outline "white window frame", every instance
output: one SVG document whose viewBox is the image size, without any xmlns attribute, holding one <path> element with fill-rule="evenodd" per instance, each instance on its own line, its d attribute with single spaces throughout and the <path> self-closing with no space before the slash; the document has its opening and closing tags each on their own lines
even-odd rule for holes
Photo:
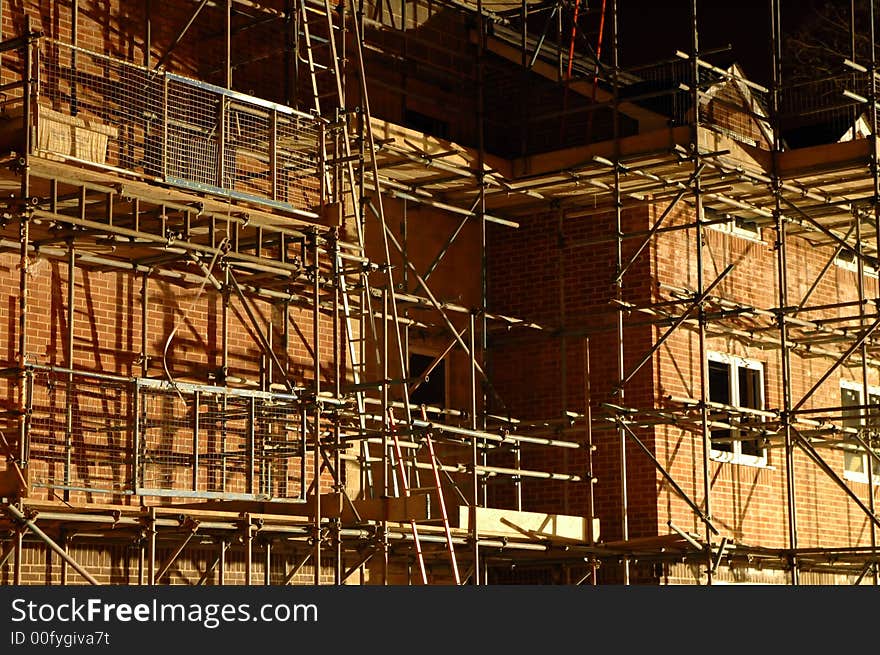
<svg viewBox="0 0 880 655">
<path fill-rule="evenodd" d="M 756 231 L 744 228 L 737 224 L 739 217 L 727 213 L 714 210 L 704 211 L 704 219 L 710 221 L 715 221 L 722 218 L 726 218 L 726 222 L 713 222 L 705 227 L 712 229 L 746 240 L 758 243 L 764 243 L 762 236 L 762 232 L 761 227 L 756 225 Z"/>
<path fill-rule="evenodd" d="M 868 454 L 863 452 L 861 456 L 862 460 L 862 471 L 854 471 L 846 468 L 846 459 L 844 456 L 843 477 L 846 480 L 868 484 L 868 471 L 872 471 L 873 483 L 880 483 L 880 474 L 873 473 L 873 468 L 871 459 Z M 863 384 L 844 379 L 840 379 L 840 389 L 846 389 L 857 392 L 859 395 L 858 405 L 866 405 L 864 390 Z M 868 385 L 868 397 L 874 396 L 876 397 L 880 396 L 880 386 Z M 866 418 L 863 415 L 859 420 L 864 427 Z M 851 451 L 856 450 L 856 447 L 849 447 L 844 450 Z"/>
<path fill-rule="evenodd" d="M 759 395 L 759 411 L 765 409 L 766 401 L 764 387 L 764 364 L 760 361 L 718 352 L 708 351 L 705 365 L 707 369 L 706 373 L 708 377 L 708 363 L 711 361 L 725 364 L 729 366 L 730 401 L 728 404 L 735 407 L 739 407 L 739 388 L 737 370 L 743 368 L 759 371 L 758 389 Z M 741 452 L 741 441 L 734 439 L 731 443 L 731 451 L 718 450 L 714 448 L 710 448 L 710 459 L 716 461 L 763 468 L 768 468 L 768 457 L 766 448 L 760 448 L 761 455 L 753 455 Z M 738 428 L 731 428 L 731 433 L 736 432 Z"/>
</svg>

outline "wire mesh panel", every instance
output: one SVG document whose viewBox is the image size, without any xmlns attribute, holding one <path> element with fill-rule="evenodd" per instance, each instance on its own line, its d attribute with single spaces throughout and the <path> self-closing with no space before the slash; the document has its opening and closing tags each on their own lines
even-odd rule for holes
<svg viewBox="0 0 880 655">
<path fill-rule="evenodd" d="M 162 78 L 148 69 L 50 40 L 41 40 L 38 57 L 40 62 L 37 152 L 68 157 L 103 165 L 110 165 L 143 174 L 156 175 L 161 171 L 162 97 Z"/>
<path fill-rule="evenodd" d="M 315 159 L 317 153 L 319 138 L 319 124 L 310 118 L 294 114 L 277 114 L 274 141 L 276 145 L 276 157 L 275 175 L 278 200 L 297 206 L 313 207 L 319 203 L 320 197 L 319 175 Z"/>
<path fill-rule="evenodd" d="M 168 180 L 181 185 L 191 185 L 244 198 L 261 198 L 293 207 L 314 207 L 320 202 L 318 168 L 319 125 L 315 119 L 282 106 L 208 84 L 169 74 L 167 78 L 168 112 L 168 159 L 166 174 Z"/>
<path fill-rule="evenodd" d="M 191 488 L 191 472 L 193 468 L 192 398 L 178 395 L 172 391 L 168 392 L 144 391 L 139 389 L 138 398 L 138 466 L 137 479 L 139 488 L 166 490 Z"/>
<path fill-rule="evenodd" d="M 688 61 L 683 60 L 657 63 L 633 69 L 622 81 L 623 86 L 620 90 L 620 97 L 624 100 L 635 98 L 638 103 L 657 113 L 668 116 L 674 124 L 683 125 L 692 121 L 692 98 L 690 93 L 681 87 L 682 82 L 690 88 L 693 78 L 693 69 Z"/>
<path fill-rule="evenodd" d="M 141 388 L 139 394 L 139 492 L 144 494 L 205 497 L 270 498 L 296 498 L 302 489 L 301 468 L 302 449 L 298 422 L 299 408 L 293 401 L 276 399 L 267 394 L 225 393 L 215 388 L 160 384 Z"/>
<path fill-rule="evenodd" d="M 255 449 L 250 431 L 250 421 L 249 404 L 246 399 L 226 396 L 217 396 L 202 419 L 206 430 L 217 445 L 217 449 L 213 454 L 218 457 L 222 475 L 215 476 L 208 490 L 233 494 L 253 494 L 251 483 L 253 478 L 254 456 Z"/>
<path fill-rule="evenodd" d="M 29 470 L 34 486 L 118 493 L 131 492 L 133 488 L 133 446 L 130 427 L 132 388 L 130 384 L 96 379 L 85 376 L 35 370 L 30 401 L 32 410 L 29 426 Z"/>
<path fill-rule="evenodd" d="M 317 119 L 276 104 L 188 78 L 146 68 L 47 39 L 38 42 L 39 69 L 36 154 L 84 161 L 215 193 L 271 202 L 292 209 L 307 209 L 319 205 L 318 149 L 320 129 Z"/>
<path fill-rule="evenodd" d="M 167 83 L 167 106 L 168 110 L 167 145 L 168 156 L 165 174 L 172 178 L 178 178 L 182 181 L 220 187 L 224 186 L 218 161 L 221 137 L 219 128 L 221 97 L 209 91 L 176 79 L 170 79 Z"/>
<path fill-rule="evenodd" d="M 233 169 L 226 172 L 227 178 L 224 182 L 224 186 L 243 193 L 272 197 L 272 179 L 271 144 L 272 132 L 271 123 L 274 112 L 258 108 L 239 101 L 231 100 L 227 105 L 224 115 L 225 121 L 225 141 L 228 166 Z"/>
<path fill-rule="evenodd" d="M 303 489 L 303 445 L 299 403 L 293 398 L 260 392 L 233 391 L 195 385 L 172 385 L 156 380 L 116 380 L 62 372 L 33 370 L 29 396 L 32 409 L 28 429 L 28 464 L 33 486 L 77 491 L 186 497 L 230 497 L 260 499 L 298 499 Z"/>
<path fill-rule="evenodd" d="M 256 404 L 255 421 L 256 450 L 258 454 L 257 465 L 257 484 L 262 493 L 278 498 L 290 498 L 299 497 L 303 491 L 303 484 L 301 468 L 303 449 L 301 438 L 300 408 L 289 401 L 269 400 L 261 400 Z"/>
</svg>

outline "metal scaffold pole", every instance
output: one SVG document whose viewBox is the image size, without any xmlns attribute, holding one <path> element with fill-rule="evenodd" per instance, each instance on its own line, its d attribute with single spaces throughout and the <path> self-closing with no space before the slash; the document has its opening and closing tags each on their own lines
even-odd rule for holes
<svg viewBox="0 0 880 655">
<path fill-rule="evenodd" d="M 479 491 L 478 458 L 478 441 L 476 436 L 471 436 L 471 482 L 473 489 L 469 511 L 470 534 L 472 553 L 472 579 L 474 585 L 480 585 L 480 544 L 478 524 Z M 471 392 L 471 428 L 476 431 L 477 423 L 476 407 L 477 391 L 477 381 L 475 355 L 476 333 L 476 324 L 475 317 L 471 313 L 468 333 L 471 358 L 470 374 Z"/>
<path fill-rule="evenodd" d="M 692 40 L 691 80 L 692 89 L 691 102 L 693 138 L 691 155 L 694 169 L 692 187 L 694 203 L 695 223 L 696 295 L 698 299 L 698 363 L 699 371 L 702 455 L 702 474 L 703 484 L 705 527 L 706 584 L 711 585 L 713 581 L 713 564 L 711 520 L 712 516 L 712 483 L 710 466 L 711 434 L 709 427 L 708 403 L 710 399 L 710 393 L 707 368 L 708 362 L 706 343 L 706 315 L 703 299 L 705 283 L 704 276 L 704 249 L 705 243 L 701 170 L 702 170 L 700 124 L 701 99 L 699 34 L 697 0 L 691 1 Z"/>
<path fill-rule="evenodd" d="M 623 270 L 623 226 L 620 167 L 619 163 L 620 151 L 619 78 L 619 60 L 620 50 L 618 4 L 617 0 L 612 0 L 611 11 L 612 56 L 613 112 L 614 147 L 615 151 L 613 166 L 613 197 L 614 213 L 616 276 L 614 288 L 617 303 L 616 322 L 616 370 L 619 386 L 617 393 L 617 400 L 621 405 L 625 403 L 624 317 L 623 300 L 623 278 L 621 274 Z M 620 503 L 621 538 L 625 543 L 629 538 L 629 516 L 628 507 L 626 434 L 622 426 L 617 427 L 617 442 L 619 451 Z M 622 563 L 623 585 L 630 585 L 630 562 L 628 556 L 624 555 Z"/>
<path fill-rule="evenodd" d="M 568 408 L 568 372 L 567 361 L 568 345 L 565 333 L 566 317 L 566 297 L 565 293 L 566 275 L 564 244 L 565 237 L 564 230 L 564 213 L 561 209 L 557 209 L 557 266 L 558 288 L 558 320 L 563 332 L 559 339 L 559 371 L 561 400 L 560 405 L 560 414 L 564 415 Z M 566 514 L 571 514 L 568 484 L 564 488 L 562 511 Z M 563 451 L 562 470 L 569 472 L 569 452 Z M 518 507 L 522 506 L 518 497 Z"/>
<path fill-rule="evenodd" d="M 780 390 L 782 398 L 781 425 L 784 435 L 785 459 L 785 477 L 788 519 L 788 540 L 792 553 L 790 564 L 790 578 L 793 585 L 799 584 L 799 568 L 796 552 L 798 546 L 797 531 L 796 478 L 794 450 L 794 439 L 791 426 L 792 390 L 790 351 L 788 343 L 788 324 L 786 320 L 786 309 L 788 305 L 788 275 L 786 222 L 781 209 L 781 184 L 778 171 L 778 158 L 783 146 L 780 122 L 780 95 L 782 68 L 781 0 L 771 0 L 771 36 L 772 68 L 771 111 L 773 135 L 772 152 L 773 159 L 772 184 L 775 205 L 773 211 L 776 236 L 776 256 L 778 288 L 778 317 L 780 352 Z"/>
<path fill-rule="evenodd" d="M 430 165 L 467 182 L 472 197 L 450 203 L 417 185 L 402 191 L 377 163 L 388 150 L 416 160 L 409 147 L 373 136 L 366 89 L 364 25 L 376 30 L 377 21 L 322 1 L 285 2 L 285 12 L 235 0 L 197 1 L 171 44 L 156 44 L 156 2 L 144 5 L 143 66 L 65 44 L 80 102 L 67 103 L 90 119 L 81 76 L 93 58 L 126 72 L 117 78 L 155 81 L 156 108 L 138 126 L 124 125 L 106 151 L 110 157 L 135 157 L 133 145 L 121 141 L 143 127 L 156 168 L 123 183 L 104 182 L 126 168 L 109 166 L 85 181 L 72 169 L 31 177 L 32 143 L 25 144 L 19 204 L 0 246 L 20 262 L 17 364 L 6 375 L 22 374 L 16 465 L 26 463 L 33 398 L 64 392 L 61 418 L 39 417 L 63 425 L 59 477 L 39 483 L 70 506 L 41 514 L 41 525 L 64 521 L 90 506 L 93 467 L 124 470 L 119 485 L 96 491 L 135 499 L 126 511 L 101 509 L 78 516 L 85 525 L 120 527 L 119 540 L 136 546 L 140 583 L 166 584 L 192 560 L 203 558 L 198 584 L 253 580 L 262 565 L 264 583 L 292 551 L 298 561 L 285 583 L 311 563 L 314 584 L 332 567 L 337 585 L 359 570 L 364 581 L 377 546 L 385 551 L 383 581 L 413 552 L 414 538 L 386 516 L 357 517 L 360 501 L 394 499 L 384 470 L 380 484 L 373 484 L 368 443 L 388 445 L 385 412 L 371 413 L 370 404 L 401 408 L 408 418 L 399 428 L 404 455 L 396 460 L 417 475 L 431 467 L 436 486 L 448 483 L 473 513 L 489 505 L 489 484 L 502 480 L 514 486 L 516 511 L 524 507 L 522 479 L 583 483 L 586 476 L 568 473 L 570 461 L 581 461 L 582 443 L 543 435 L 540 423 L 521 432 L 488 379 L 491 323 L 542 332 L 544 326 L 489 312 L 489 222 L 515 229 L 517 222 L 489 214 L 488 204 L 500 186 L 487 151 L 490 45 L 497 16 L 484 8 L 450 7 L 477 20 L 480 38 L 460 56 L 470 58 L 479 144 L 466 164 L 447 162 L 445 153 Z M 339 102 L 323 103 L 333 121 L 236 93 L 231 87 L 247 63 L 236 56 L 236 36 L 271 19 L 284 22 L 284 97 L 290 104 L 305 95 L 310 75 L 316 102 L 333 85 Z M 90 371 L 89 350 L 76 342 L 91 325 L 75 307 L 90 302 L 91 269 L 131 276 L 141 295 L 131 318 L 132 366 L 117 371 L 106 356 Z M 460 369 L 463 409 L 429 406 L 420 421 L 412 419 L 408 385 L 409 329 L 429 331 L 440 324 L 453 339 L 432 366 L 460 359 L 471 366 L 470 381 Z M 194 200 L 193 187 L 150 189 L 150 184 L 196 163 L 175 159 L 180 145 L 179 84 L 210 96 L 209 187 Z M 489 553 L 548 552 L 558 547 L 526 535 L 501 540 L 485 536 L 475 517 L 470 527 L 445 525 L 443 538 L 429 530 L 423 538 L 426 555 L 472 556 L 471 583 L 486 584 L 500 559 Z M 67 267 L 66 345 L 57 362 L 36 363 L 34 329 L 40 309 L 29 298 L 43 283 L 34 279 L 44 258 Z M 426 282 L 468 232 L 479 239 L 479 298 L 470 308 L 431 292 Z M 462 221 L 422 277 L 414 253 L 418 223 L 405 215 L 414 202 Z M 202 33 L 196 23 L 210 20 L 223 29 L 213 36 L 222 46 L 222 65 L 210 73 L 221 86 L 183 78 L 167 71 L 187 58 L 187 42 Z M 230 501 L 244 503 L 234 518 L 201 520 L 198 540 L 221 547 L 207 558 L 188 546 L 196 531 L 173 543 L 200 503 Z M 89 384 L 102 405 L 106 431 L 125 440 L 108 439 L 107 461 L 85 461 L 83 433 L 93 434 L 96 418 L 83 408 Z M 381 382 L 368 381 L 364 362 L 379 292 L 386 297 Z M 23 79 L 27 139 L 35 134 L 41 66 L 36 48 L 27 48 Z M 524 448 L 561 448 L 564 473 L 523 469 Z M 243 131 L 264 119 L 267 127 L 253 143 L 266 170 L 241 171 Z M 252 503 L 271 503 L 280 495 L 294 518 L 269 528 Z M 266 182 L 266 204 L 239 204 L 235 193 L 248 175 Z M 379 253 L 366 253 L 363 219 L 366 207 L 382 222 Z M 436 435 L 440 455 L 453 448 L 461 458 L 448 463 L 416 457 L 426 434 Z M 405 221 L 400 245 L 382 207 L 382 198 L 400 199 Z M 182 312 L 175 296 L 210 283 L 218 293 Z M 191 341 L 166 339 L 159 371 L 156 349 L 171 308 L 173 328 L 192 331 Z M 358 108 L 347 107 L 345 70 L 356 62 L 362 89 Z M 20 580 L 30 553 L 22 538 L 8 548 Z M 361 496 L 353 500 L 346 495 L 350 461 L 361 467 Z M 310 164 L 298 172 L 282 161 L 291 146 L 301 147 Z M 489 465 L 492 451 L 514 453 L 513 467 Z M 168 518 L 154 496 L 182 506 L 179 518 Z M 49 196 L 31 202 L 31 179 L 47 184 Z M 570 412 L 550 429 L 567 430 L 583 417 Z M 356 244 L 343 241 L 351 212 L 358 232 Z M 246 335 L 256 341 L 258 366 L 243 351 Z M 378 270 L 385 278 L 384 289 L 371 289 L 368 277 Z M 101 91 L 112 104 L 115 78 L 108 74 Z M 402 7 L 405 25 L 417 25 L 421 14 Z M 96 361 L 108 350 L 100 334 L 93 339 Z M 330 237 L 314 226 L 324 218 L 337 227 Z M 488 412 L 489 391 L 506 415 Z M 303 183 L 293 192 L 289 187 L 296 175 L 316 177 Z M 404 52 L 413 52 L 408 40 L 421 38 L 411 29 L 404 37 Z M 361 456 L 347 453 L 348 441 L 360 442 Z M 388 243 L 400 250 L 404 275 L 393 269 L 399 260 Z M 327 495 L 347 503 L 339 516 Z M 560 356 L 565 360 L 572 342 L 563 340 Z M 191 359 L 186 354 L 192 346 L 206 348 Z M 43 501 L 31 498 L 22 504 L 22 511 Z M 310 211 L 316 193 L 321 212 Z M 254 565 L 254 547 L 265 555 Z M 349 129 L 356 113 L 360 132 Z"/>
<path fill-rule="evenodd" d="M 18 367 L 19 420 L 18 445 L 15 464 L 20 468 L 28 466 L 29 418 L 28 410 L 31 400 L 28 396 L 28 384 L 29 374 L 27 370 L 29 324 L 28 319 L 29 265 L 31 206 L 30 208 L 31 187 L 29 159 L 33 146 L 31 137 L 34 111 L 34 81 L 33 77 L 34 51 L 31 35 L 31 20 L 29 16 L 25 20 L 24 72 L 23 109 L 25 134 L 24 141 L 24 160 L 21 174 L 20 193 L 18 213 L 19 225 L 19 283 L 18 314 L 18 341 L 16 355 L 16 363 Z M 16 556 L 16 571 L 19 567 L 20 557 Z"/>
<path fill-rule="evenodd" d="M 869 151 L 869 159 L 872 185 L 871 206 L 875 239 L 875 252 L 880 253 L 880 159 L 877 152 L 878 122 L 877 104 L 878 100 L 877 83 L 878 68 L 876 48 L 876 10 L 873 2 L 868 2 L 869 80 L 868 102 L 867 107 L 872 145 Z M 868 478 L 869 510 L 875 515 L 875 483 L 874 472 L 877 464 L 869 448 L 869 456 L 865 458 L 866 473 Z M 864 313 L 865 309 L 863 289 L 865 270 L 863 257 L 859 257 L 860 297 L 860 316 L 863 326 L 865 321 Z M 868 357 L 867 348 L 862 348 L 864 403 L 870 406 L 867 374 L 868 366 Z M 870 521 L 870 535 L 872 552 L 877 553 L 877 527 L 874 521 Z M 875 560 L 871 566 L 872 580 L 875 586 L 880 584 L 880 564 Z M 855 5 L 850 8 L 854 17 L 851 29 L 855 30 Z M 873 421 L 870 409 L 866 423 L 870 425 Z M 856 215 L 857 225 L 860 225 L 860 217 Z M 852 134 L 855 138 L 856 129 L 854 124 Z M 875 447 L 869 440 L 870 448 Z"/>
<path fill-rule="evenodd" d="M 857 260 L 857 287 L 859 306 L 859 324 L 863 331 L 867 325 L 865 314 L 865 266 L 863 258 L 859 256 Z M 860 369 L 863 393 L 862 404 L 869 406 L 871 398 L 869 380 L 868 350 L 867 344 L 863 343 L 860 348 L 861 365 Z M 872 458 L 866 457 L 864 463 L 866 468 L 868 499 L 868 507 L 871 514 L 875 514 L 875 485 L 873 472 L 875 465 Z M 857 253 L 861 255 L 862 247 L 862 217 L 856 212 L 853 217 Z M 877 546 L 877 527 L 874 522 L 870 520 L 869 524 L 871 547 L 874 551 Z M 876 566 L 871 566 L 873 573 L 872 578 L 875 584 L 877 583 L 877 575 Z M 869 418 L 871 414 L 870 408 L 868 414 Z M 870 418 L 865 422 L 870 424 Z"/>
<path fill-rule="evenodd" d="M 323 545 L 323 532 L 321 498 L 321 475 L 322 469 L 321 454 L 323 446 L 321 442 L 322 420 L 322 406 L 320 398 L 321 388 L 321 373 L 320 346 L 322 333 L 320 327 L 320 263 L 317 236 L 317 232 L 312 232 L 312 239 L 313 300 L 312 321 L 313 374 L 314 378 L 314 408 L 312 464 L 313 470 L 314 526 L 314 556 L 313 560 L 314 572 L 313 581 L 316 586 L 321 584 L 322 549 Z"/>
<path fill-rule="evenodd" d="M 477 73 L 476 77 L 477 93 L 477 131 L 478 139 L 476 180 L 478 185 L 477 214 L 479 218 L 480 289 L 478 317 L 479 321 L 479 342 L 473 332 L 478 326 L 471 315 L 471 335 L 470 348 L 474 372 L 478 366 L 487 376 L 488 323 L 487 319 L 488 301 L 488 273 L 485 164 L 485 48 L 486 28 L 483 11 L 483 0 L 477 0 L 478 28 L 476 56 Z M 473 397 L 471 407 L 474 414 L 472 425 L 475 429 L 486 429 L 486 408 L 487 396 L 485 384 L 481 383 L 478 390 L 474 373 L 472 388 Z M 474 568 L 475 584 L 488 584 L 486 568 L 481 571 L 479 553 L 477 522 L 476 512 L 474 518 Z M 479 491 L 475 488 L 474 498 L 475 508 L 481 504 L 486 507 L 488 487 L 484 476 L 480 481 Z M 474 438 L 474 471 L 479 464 L 486 465 L 487 461 L 486 448 L 480 448 L 480 441 Z M 477 412 L 482 412 L 482 419 L 477 419 Z M 476 460 L 479 453 L 480 461 Z M 475 476 L 474 483 L 478 482 Z"/>
</svg>

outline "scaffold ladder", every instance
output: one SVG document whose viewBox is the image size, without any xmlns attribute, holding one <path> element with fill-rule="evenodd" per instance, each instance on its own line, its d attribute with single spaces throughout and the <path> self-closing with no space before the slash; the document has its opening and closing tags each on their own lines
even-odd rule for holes
<svg viewBox="0 0 880 655">
<path fill-rule="evenodd" d="M 304 61 L 308 67 L 315 112 L 322 116 L 322 100 L 333 98 L 335 127 L 343 131 L 341 156 L 345 181 L 341 183 L 351 195 L 350 205 L 353 215 L 359 256 L 365 257 L 361 199 L 358 192 L 359 186 L 352 155 L 352 146 L 347 123 L 345 92 L 336 40 L 337 34 L 342 34 L 344 43 L 344 24 L 336 22 L 328 0 L 314 2 L 300 1 L 304 55 Z M 366 433 L 364 392 L 361 386 L 366 368 L 366 357 L 361 347 L 366 341 L 367 325 L 375 336 L 374 316 L 372 311 L 370 283 L 368 277 L 369 269 L 365 267 L 355 273 L 358 278 L 356 285 L 362 289 L 360 305 L 356 311 L 352 308 L 350 294 L 351 290 L 343 264 L 341 252 L 337 250 L 335 264 L 344 319 L 349 362 L 357 409 L 359 430 L 362 436 Z M 365 462 L 369 462 L 369 450 L 366 440 L 361 440 L 361 454 Z M 331 77 L 329 84 L 322 84 L 321 77 Z M 345 195 L 345 189 L 337 189 L 338 197 Z M 328 85 L 332 90 L 322 94 L 323 88 Z M 366 467 L 367 475 L 370 476 L 370 468 Z"/>
</svg>

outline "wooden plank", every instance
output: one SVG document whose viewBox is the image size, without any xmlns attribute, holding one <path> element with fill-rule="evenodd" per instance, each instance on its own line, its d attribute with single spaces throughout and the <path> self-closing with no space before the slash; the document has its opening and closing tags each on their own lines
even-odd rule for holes
<svg viewBox="0 0 880 655">
<path fill-rule="evenodd" d="M 551 152 L 527 156 L 513 161 L 513 173 L 515 177 L 537 176 L 591 164 L 595 155 L 609 159 L 614 157 L 615 145 L 612 140 L 598 143 L 573 147 Z M 656 160 L 668 158 L 671 165 L 677 161 L 672 152 L 676 145 L 685 146 L 691 141 L 690 128 L 682 126 L 663 129 L 627 137 L 620 140 L 620 153 L 622 157 L 646 153 Z M 666 153 L 661 156 L 656 153 Z"/>
<path fill-rule="evenodd" d="M 505 535 L 586 543 L 590 543 L 589 519 L 584 517 L 479 507 L 476 510 L 476 521 L 479 535 Z M 470 520 L 471 508 L 460 505 L 458 515 L 458 527 L 473 529 Z M 597 541 L 599 537 L 599 519 L 593 519 L 593 540 Z"/>
<path fill-rule="evenodd" d="M 791 179 L 807 173 L 815 174 L 820 170 L 834 170 L 856 166 L 866 175 L 869 162 L 870 139 L 858 139 L 853 141 L 818 145 L 780 152 L 778 158 L 780 172 L 783 178 Z"/>
<path fill-rule="evenodd" d="M 93 170 L 67 163 L 53 162 L 35 156 L 29 159 L 32 175 L 36 178 L 51 179 L 55 177 L 67 178 L 76 181 L 117 190 L 121 196 L 133 196 L 152 204 L 170 203 L 192 206 L 194 210 L 200 204 L 206 211 L 221 216 L 229 214 L 229 203 L 211 194 L 198 195 L 190 191 L 158 186 L 154 183 L 134 179 L 122 178 L 117 174 L 107 171 Z M 279 211 L 274 213 L 243 201 L 235 200 L 235 212 L 246 212 L 251 225 L 276 226 L 297 229 L 310 224 L 314 222 Z"/>
<path fill-rule="evenodd" d="M 428 520 L 429 516 L 429 494 L 416 494 L 409 497 L 404 497 L 355 500 L 354 504 L 363 520 L 403 522 Z"/>
</svg>

